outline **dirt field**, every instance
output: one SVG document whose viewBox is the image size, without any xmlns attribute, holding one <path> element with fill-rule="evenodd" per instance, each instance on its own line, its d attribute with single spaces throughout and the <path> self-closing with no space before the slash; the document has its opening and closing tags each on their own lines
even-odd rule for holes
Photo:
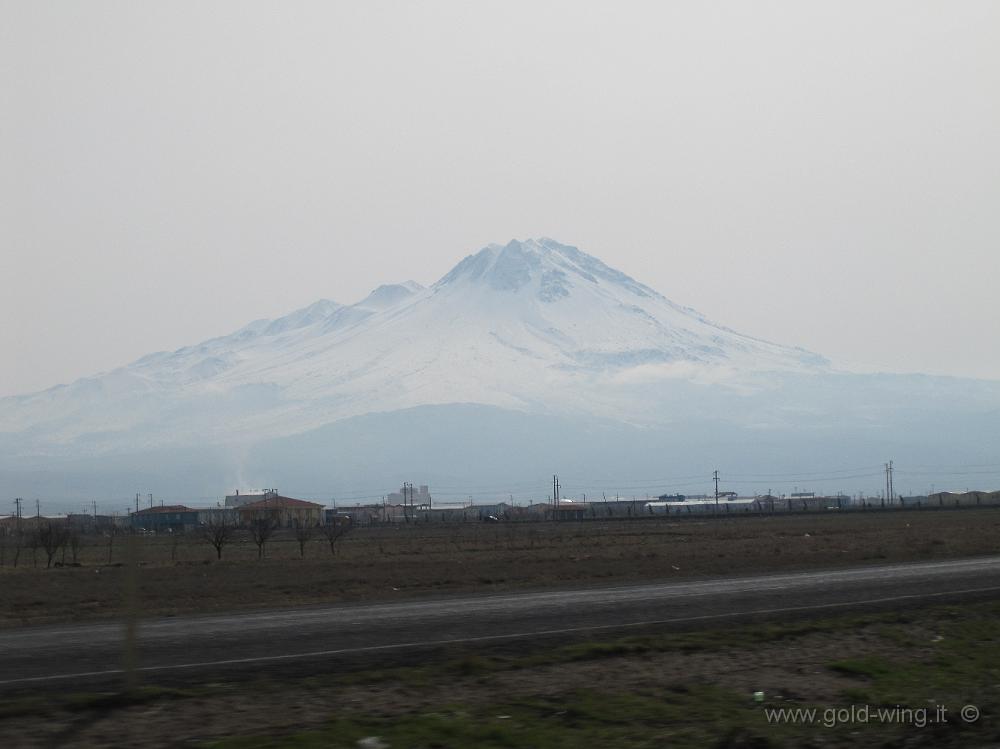
<svg viewBox="0 0 1000 749">
<path fill-rule="evenodd" d="M 281 536 L 268 545 L 266 559 L 258 562 L 256 546 L 244 536 L 226 548 L 219 563 L 210 544 L 196 538 L 136 537 L 140 607 L 149 616 L 342 601 L 389 600 L 424 594 L 618 583 L 946 558 L 996 553 L 1000 546 L 1000 509 L 967 510 L 805 515 L 696 520 L 654 519 L 650 520 L 505 524 L 435 524 L 355 529 L 340 542 L 335 557 L 322 537 L 310 539 L 303 559 L 292 535 Z M 78 552 L 79 567 L 44 569 L 45 553 L 37 551 L 38 568 L 31 566 L 31 550 L 22 550 L 19 568 L 11 568 L 12 549 L 3 550 L 6 566 L 0 568 L 0 626 L 114 616 L 120 609 L 126 542 L 119 536 L 109 551 L 106 539 L 92 536 Z"/>
</svg>

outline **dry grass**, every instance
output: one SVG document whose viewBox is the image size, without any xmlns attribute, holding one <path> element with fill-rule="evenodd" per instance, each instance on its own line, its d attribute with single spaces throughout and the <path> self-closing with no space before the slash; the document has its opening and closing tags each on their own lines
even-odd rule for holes
<svg viewBox="0 0 1000 749">
<path fill-rule="evenodd" d="M 280 535 L 268 546 L 266 559 L 258 563 L 256 545 L 242 536 L 225 549 L 224 560 L 218 563 L 211 545 L 197 538 L 138 537 L 140 605 L 149 616 L 345 601 L 382 600 L 440 592 L 483 592 L 551 586 L 610 584 L 704 576 L 742 574 L 966 556 L 995 553 L 1000 532 L 1000 512 L 994 508 L 958 511 L 923 511 L 862 514 L 826 514 L 705 520 L 658 519 L 518 524 L 435 524 L 357 529 L 342 540 L 335 558 L 321 536 L 310 541 L 303 559 L 292 534 Z M 106 540 L 89 537 L 79 551 L 81 567 L 45 570 L 41 550 L 38 569 L 31 566 L 31 552 L 24 550 L 17 570 L 7 566 L 0 568 L 0 626 L 98 618 L 118 614 L 120 603 L 125 543 L 116 540 L 109 566 Z"/>
</svg>

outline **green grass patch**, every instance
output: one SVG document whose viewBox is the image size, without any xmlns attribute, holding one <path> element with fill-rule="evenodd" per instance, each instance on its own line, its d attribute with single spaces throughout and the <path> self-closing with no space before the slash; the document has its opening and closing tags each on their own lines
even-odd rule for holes
<svg viewBox="0 0 1000 749">
<path fill-rule="evenodd" d="M 919 636 L 904 639 L 907 631 L 879 630 L 879 635 L 896 644 L 909 641 L 915 646 L 905 655 L 892 658 L 872 657 L 840 660 L 827 665 L 832 671 L 859 680 L 858 687 L 845 690 L 842 697 L 855 703 L 924 708 L 944 705 L 949 709 L 948 726 L 967 733 L 992 730 L 991 741 L 1000 738 L 993 716 L 1000 715 L 1000 693 L 996 690 L 1000 680 L 1000 603 L 965 607 L 943 607 L 933 611 L 933 615 L 920 622 Z M 984 716 L 974 725 L 964 724 L 957 712 L 965 705 L 976 705 Z"/>
<path fill-rule="evenodd" d="M 189 699 L 202 697 L 214 693 L 206 687 L 183 689 L 168 688 L 153 686 L 144 686 L 129 692 L 122 691 L 106 692 L 72 692 L 47 696 L 33 696 L 6 699 L 0 705 L 0 720 L 25 716 L 42 716 L 56 711 L 79 712 L 95 711 L 100 712 L 107 712 L 131 706 L 169 700 Z"/>
<path fill-rule="evenodd" d="M 709 687 L 700 687 L 684 692 L 669 691 L 648 695 L 626 694 L 604 694 L 593 691 L 574 692 L 559 699 L 544 698 L 520 699 L 484 707 L 446 706 L 432 712 L 391 717 L 340 716 L 323 728 L 283 737 L 247 737 L 228 739 L 203 745 L 217 749 L 259 749 L 265 747 L 359 747 L 359 742 L 374 737 L 385 746 L 424 749 L 533 747 L 537 749 L 574 749 L 585 746 L 676 747 L 748 746 L 771 747 L 760 714 L 745 697 Z"/>
<path fill-rule="evenodd" d="M 844 660 L 834 662 L 829 665 L 830 670 L 849 676 L 871 679 L 891 674 L 896 666 L 880 658 L 872 657 L 868 658 Z"/>
</svg>

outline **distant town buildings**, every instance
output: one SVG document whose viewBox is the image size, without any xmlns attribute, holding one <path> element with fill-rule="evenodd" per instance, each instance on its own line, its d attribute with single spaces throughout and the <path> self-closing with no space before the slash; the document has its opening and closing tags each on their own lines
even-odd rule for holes
<svg viewBox="0 0 1000 749">
<path fill-rule="evenodd" d="M 735 492 L 720 492 L 718 496 L 700 494 L 663 494 L 653 499 L 640 497 L 577 501 L 562 499 L 556 504 L 551 501 L 474 503 L 470 501 L 432 503 L 428 485 L 413 488 L 412 505 L 409 496 L 411 484 L 379 501 L 327 508 L 321 503 L 287 497 L 274 490 L 247 493 L 237 492 L 213 507 L 195 508 L 182 504 L 153 506 L 135 511 L 105 515 L 80 513 L 52 516 L 15 514 L 0 517 L 0 537 L 16 536 L 23 539 L 50 525 L 60 525 L 78 534 L 156 533 L 172 534 L 195 531 L 206 526 L 223 525 L 246 529 L 263 519 L 271 519 L 280 529 L 342 524 L 362 526 L 452 522 L 499 522 L 622 519 L 669 515 L 674 516 L 799 513 L 886 510 L 901 508 L 928 509 L 985 506 L 1000 506 L 1000 491 L 941 492 L 906 496 L 823 494 L 801 491 L 777 495 L 770 493 L 739 497 Z"/>
<path fill-rule="evenodd" d="M 400 489 L 400 491 L 391 493 L 386 497 L 389 504 L 428 505 L 432 503 L 432 498 L 430 494 L 428 485 L 421 485 L 418 487 L 404 485 Z"/>
</svg>

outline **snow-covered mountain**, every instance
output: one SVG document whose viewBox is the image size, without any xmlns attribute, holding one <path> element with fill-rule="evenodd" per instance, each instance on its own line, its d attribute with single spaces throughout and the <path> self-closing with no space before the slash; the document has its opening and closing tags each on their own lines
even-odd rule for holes
<svg viewBox="0 0 1000 749">
<path fill-rule="evenodd" d="M 340 424 L 347 445 L 351 444 L 350 420 L 401 413 L 409 409 L 470 404 L 533 418 L 548 417 L 576 424 L 621 424 L 637 430 L 683 430 L 693 435 L 707 423 L 759 434 L 829 427 L 833 423 L 890 430 L 905 422 L 916 391 L 952 414 L 1000 409 L 1000 386 L 957 386 L 949 379 L 877 381 L 836 371 L 819 355 L 746 336 L 710 321 L 574 247 L 541 239 L 489 246 L 466 258 L 429 289 L 413 282 L 381 286 L 362 301 L 346 306 L 325 299 L 276 320 L 257 320 L 232 334 L 174 351 L 151 354 L 121 368 L 38 393 L 0 399 L 0 448 L 10 464 L 23 460 L 72 459 L 228 446 L 266 464 L 268 453 L 259 446 L 300 437 L 304 439 Z M 477 411 L 469 423 L 446 418 L 450 431 L 474 434 L 484 415 Z M 259 478 L 268 483 L 273 471 Z"/>
<path fill-rule="evenodd" d="M 489 246 L 468 257 L 429 289 L 413 282 L 379 287 L 359 303 L 346 306 L 325 299 L 276 320 L 258 320 L 230 335 L 173 351 L 151 354 L 127 366 L 37 394 L 0 400 L 0 432 L 36 434 L 43 442 L 66 445 L 85 440 L 94 448 L 190 444 L 192 439 L 241 441 L 263 432 L 272 437 L 297 433 L 351 416 L 431 404 L 478 403 L 536 413 L 591 413 L 642 421 L 648 406 L 629 402 L 627 376 L 645 373 L 717 380 L 724 375 L 735 380 L 764 371 L 820 371 L 827 363 L 816 355 L 747 337 L 711 322 L 575 248 L 543 239 Z"/>
</svg>

